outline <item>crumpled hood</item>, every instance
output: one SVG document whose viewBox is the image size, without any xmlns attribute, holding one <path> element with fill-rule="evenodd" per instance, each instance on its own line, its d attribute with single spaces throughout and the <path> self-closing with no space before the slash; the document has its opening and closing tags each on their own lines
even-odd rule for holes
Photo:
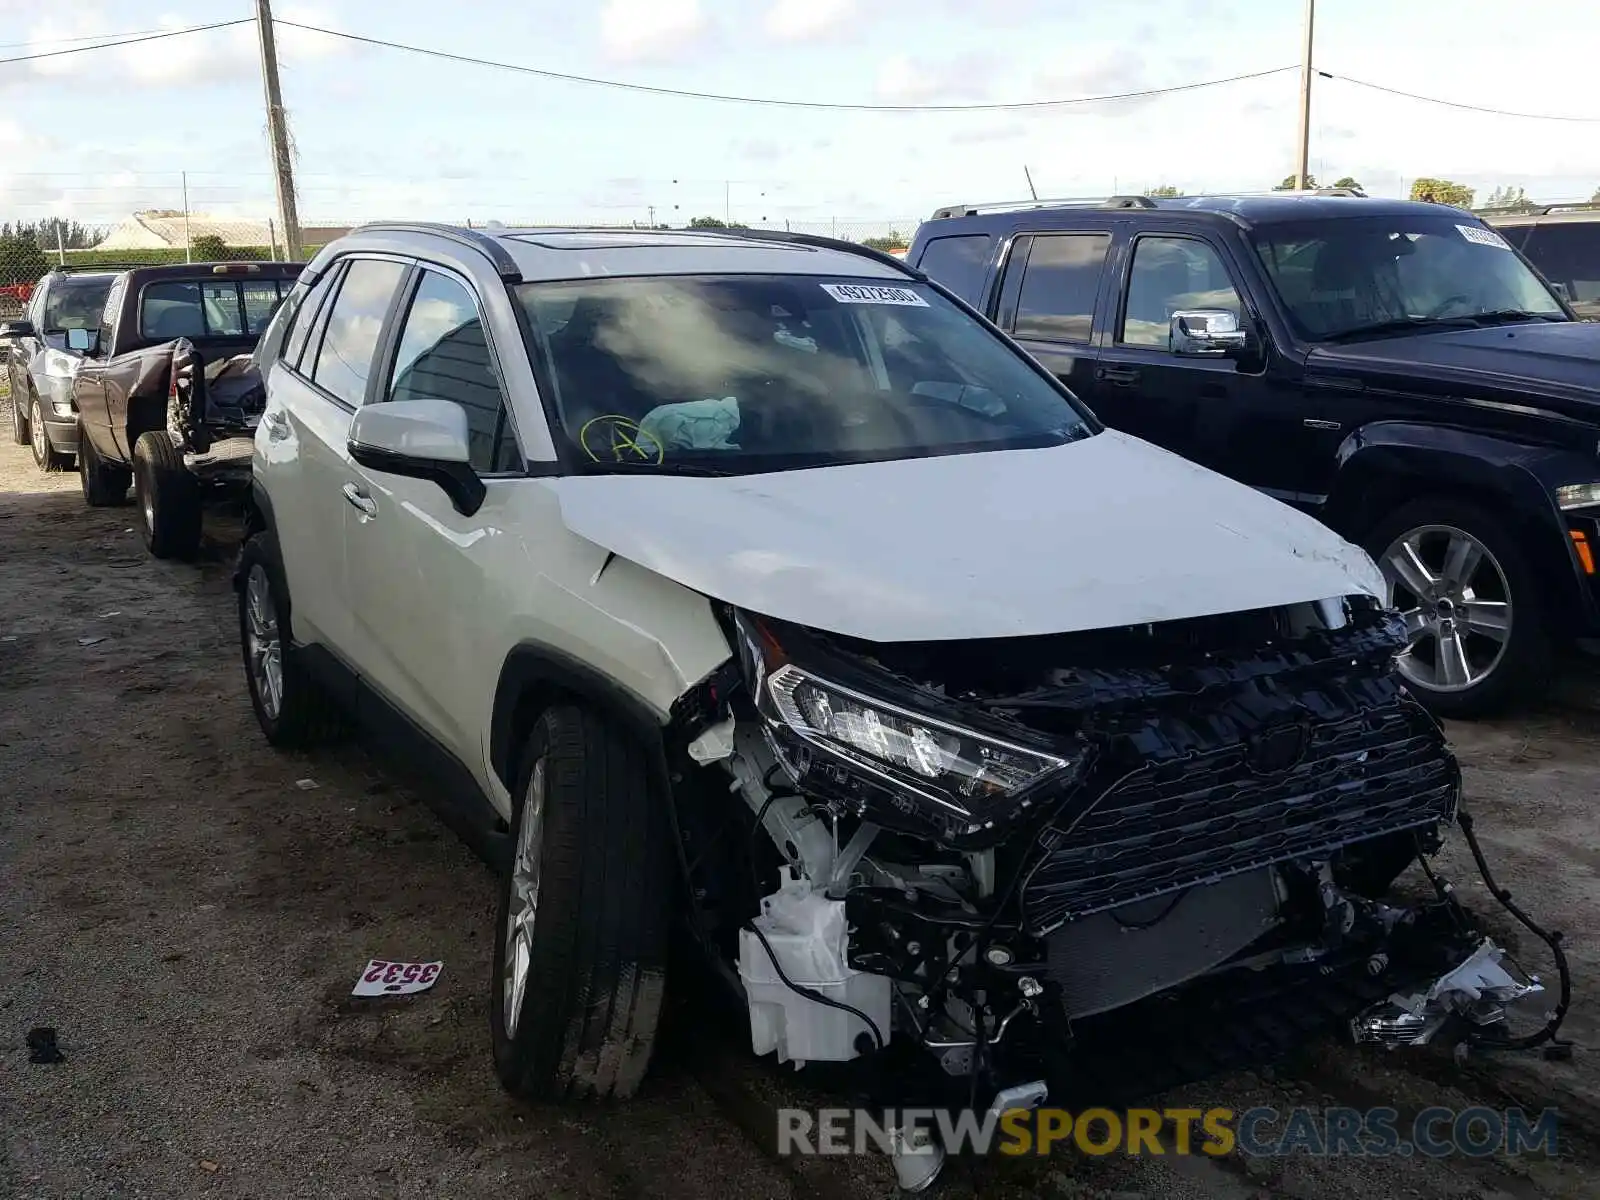
<svg viewBox="0 0 1600 1200">
<path fill-rule="evenodd" d="M 1110 431 L 1050 449 L 968 454 L 727 478 L 593 474 L 553 480 L 570 531 L 696 591 L 749 610 L 820 629 L 879 642 L 1020 636 L 1123 626 L 1382 591 L 1383 579 L 1369 557 L 1313 519 L 1253 490 L 1130 436 Z"/>
<path fill-rule="evenodd" d="M 1569 400 L 1560 408 L 1591 417 L 1600 405 L 1600 322 L 1537 323 L 1443 331 L 1400 337 L 1387 337 L 1345 345 L 1321 345 L 1312 352 L 1308 366 L 1313 369 L 1346 368 L 1398 376 L 1425 374 L 1428 379 L 1446 378 L 1466 386 L 1473 394 L 1494 392 L 1524 404 L 1532 395 Z"/>
</svg>

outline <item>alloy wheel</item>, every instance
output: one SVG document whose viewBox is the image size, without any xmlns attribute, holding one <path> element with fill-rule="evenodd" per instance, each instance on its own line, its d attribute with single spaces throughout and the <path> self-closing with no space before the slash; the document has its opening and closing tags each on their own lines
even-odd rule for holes
<svg viewBox="0 0 1600 1200">
<path fill-rule="evenodd" d="M 281 709 L 283 692 L 282 643 L 275 605 L 267 572 L 259 562 L 252 566 L 247 579 L 245 595 L 245 627 L 246 651 L 252 683 L 264 712 L 269 719 L 276 720 Z"/>
<path fill-rule="evenodd" d="M 35 397 L 31 402 L 29 421 L 29 429 L 32 450 L 36 461 L 42 468 L 48 461 L 48 443 L 39 400 Z"/>
<path fill-rule="evenodd" d="M 502 1010 L 507 1039 L 515 1037 L 526 993 L 531 967 L 533 929 L 537 912 L 543 831 L 542 826 L 546 786 L 546 761 L 542 757 L 534 764 L 528 788 L 509 882 L 510 894 L 505 932 Z"/>
<path fill-rule="evenodd" d="M 1462 692 L 1483 683 L 1503 662 L 1512 631 L 1513 602 L 1505 570 L 1485 544 L 1467 531 L 1448 525 L 1424 525 L 1402 534 L 1385 550 L 1379 564 L 1387 582 L 1390 604 L 1401 611 L 1406 625 L 1409 646 L 1398 660 L 1399 671 L 1410 683 L 1435 692 Z"/>
</svg>

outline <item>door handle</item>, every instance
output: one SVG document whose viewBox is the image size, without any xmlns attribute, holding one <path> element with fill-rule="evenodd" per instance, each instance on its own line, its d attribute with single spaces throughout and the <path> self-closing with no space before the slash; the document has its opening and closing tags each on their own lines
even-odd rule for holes
<svg viewBox="0 0 1600 1200">
<path fill-rule="evenodd" d="M 266 426 L 269 438 L 273 440 L 282 440 L 290 435 L 289 423 L 286 414 L 280 409 L 269 409 L 262 414 L 262 423 Z"/>
<path fill-rule="evenodd" d="M 1099 367 L 1095 373 L 1095 378 L 1100 381 L 1117 386 L 1132 386 L 1138 384 L 1140 377 L 1139 370 L 1131 368 L 1121 368 Z"/>
<path fill-rule="evenodd" d="M 341 490 L 346 500 L 366 517 L 370 519 L 377 515 L 378 505 L 357 486 L 353 483 L 346 483 Z"/>
</svg>

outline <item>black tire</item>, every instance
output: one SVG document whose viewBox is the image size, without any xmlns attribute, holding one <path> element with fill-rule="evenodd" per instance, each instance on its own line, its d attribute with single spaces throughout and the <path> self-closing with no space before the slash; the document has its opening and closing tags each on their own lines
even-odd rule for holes
<svg viewBox="0 0 1600 1200">
<path fill-rule="evenodd" d="M 30 437 L 26 415 L 26 400 L 25 393 L 19 390 L 13 382 L 10 387 L 10 398 L 9 403 L 11 411 L 14 443 L 18 445 L 28 445 Z"/>
<path fill-rule="evenodd" d="M 102 463 L 85 431 L 80 426 L 79 435 L 78 466 L 83 497 L 89 507 L 111 507 L 125 503 L 128 489 L 131 483 L 131 473 L 127 468 Z"/>
<path fill-rule="evenodd" d="M 58 452 L 49 440 L 48 432 L 43 419 L 42 407 L 37 396 L 30 391 L 28 401 L 29 406 L 27 423 L 30 443 L 36 465 L 42 470 L 48 472 L 58 472 L 71 465 L 71 456 Z"/>
<path fill-rule="evenodd" d="M 144 539 L 151 555 L 163 559 L 190 559 L 198 552 L 202 530 L 202 496 L 199 482 L 187 468 L 181 455 L 165 431 L 143 433 L 136 441 L 133 452 L 134 487 Z"/>
<path fill-rule="evenodd" d="M 1471 501 L 1441 495 L 1410 502 L 1383 519 L 1365 540 L 1367 549 L 1388 577 L 1392 572 L 1382 559 L 1389 548 L 1405 535 L 1415 530 L 1445 528 L 1463 532 L 1486 549 L 1503 582 L 1510 613 L 1510 631 L 1498 656 L 1481 679 L 1455 691 L 1433 686 L 1407 673 L 1406 686 L 1438 716 L 1471 719 L 1496 713 L 1519 701 L 1546 678 L 1551 664 L 1551 644 L 1546 629 L 1544 592 L 1539 579 L 1514 534 L 1500 518 Z M 1419 654 L 1430 645 L 1425 638 L 1418 648 Z M 1428 536 L 1448 539 L 1446 533 Z"/>
<path fill-rule="evenodd" d="M 261 531 L 242 545 L 238 567 L 238 610 L 241 654 L 252 708 L 268 743 L 283 749 L 302 749 L 337 741 L 348 731 L 347 717 L 332 696 L 304 668 L 296 653 L 291 634 L 289 597 L 274 534 Z M 270 618 L 278 639 L 281 691 L 275 705 L 263 692 L 263 683 L 258 674 L 251 635 L 252 581 L 259 571 L 271 609 Z"/>
<path fill-rule="evenodd" d="M 535 1100 L 628 1098 L 637 1090 L 645 1074 L 655 1037 L 664 988 L 673 883 L 670 834 L 647 750 L 613 721 L 591 709 L 563 704 L 543 712 L 529 735 L 514 796 L 512 869 L 503 877 L 495 936 L 490 1010 L 495 1066 L 502 1084 L 512 1093 Z M 532 787 L 541 763 L 543 780 L 542 836 L 534 856 L 539 866 L 536 919 L 531 931 L 528 980 L 512 1033 L 507 1031 L 508 920 L 512 911 L 512 885 Z"/>
</svg>

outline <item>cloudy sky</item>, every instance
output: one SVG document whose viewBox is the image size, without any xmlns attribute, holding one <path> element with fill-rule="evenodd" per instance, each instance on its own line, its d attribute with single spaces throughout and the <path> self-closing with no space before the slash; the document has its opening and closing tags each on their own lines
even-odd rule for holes
<svg viewBox="0 0 1600 1200">
<path fill-rule="evenodd" d="M 282 29 L 283 84 L 296 144 L 303 220 L 333 222 L 390 217 L 526 221 L 675 221 L 701 214 L 798 223 L 912 221 L 944 203 L 1024 196 L 1028 167 L 1041 195 L 1091 195 L 1171 183 L 1192 191 L 1267 188 L 1292 169 L 1298 72 L 1142 100 L 1031 110 L 923 113 L 817 111 L 683 99 L 555 81 Z M 1301 0 L 613 0 L 586 6 L 542 0 L 277 0 L 279 19 L 516 64 L 671 88 L 850 104 L 1002 104 L 1129 92 L 1294 66 L 1300 58 Z M 136 208 L 179 207 L 185 170 L 194 211 L 266 216 L 272 206 L 255 32 L 249 25 L 162 41 L 0 65 L 0 218 L 59 215 L 103 223 Z M 1490 108 L 1600 118 L 1593 49 L 1600 44 L 1600 7 L 1591 0 L 1554 0 L 1520 9 L 1498 0 L 1319 0 L 1317 66 L 1336 75 Z M 1524 187 L 1542 199 L 1586 199 L 1600 184 L 1600 124 L 1487 117 L 1382 94 L 1339 79 L 1317 81 L 1311 166 L 1326 181 L 1351 173 L 1374 192 L 1397 194 L 1418 174 Z M 81 46 L 90 38 L 247 18 L 250 0 L 80 0 L 68 6 L 4 0 L 4 59 Z"/>
</svg>

